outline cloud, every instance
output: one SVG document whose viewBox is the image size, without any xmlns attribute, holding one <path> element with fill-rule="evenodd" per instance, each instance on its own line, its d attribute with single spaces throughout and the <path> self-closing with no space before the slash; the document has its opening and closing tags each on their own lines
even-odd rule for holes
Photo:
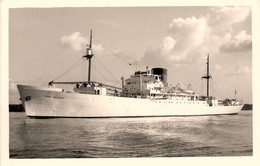
<svg viewBox="0 0 260 166">
<path fill-rule="evenodd" d="M 166 37 L 164 37 L 161 47 L 160 47 L 162 51 L 167 53 L 168 52 L 172 50 L 175 46 L 176 42 L 176 40 L 175 40 L 170 36 Z"/>
<path fill-rule="evenodd" d="M 199 48 L 199 46 L 203 44 L 209 31 L 206 18 L 204 17 L 197 18 L 193 16 L 184 19 L 182 18 L 173 19 L 170 24 L 167 31 L 169 35 L 163 38 L 162 43 L 158 50 L 147 50 L 142 60 L 143 63 L 150 63 L 150 65 L 155 62 L 165 63 L 169 64 L 169 62 L 174 62 L 170 65 L 176 66 L 180 66 L 180 64 L 193 63 L 192 61 L 196 55 L 194 56 L 194 52 Z M 189 58 L 190 56 L 194 57 Z"/>
<path fill-rule="evenodd" d="M 64 46 L 70 48 L 71 48 L 76 51 L 80 51 L 85 49 L 85 46 L 87 42 L 87 39 L 82 36 L 80 32 L 75 32 L 70 35 L 66 35 L 62 36 L 60 40 L 63 47 Z"/>
<path fill-rule="evenodd" d="M 169 59 L 176 60 L 180 60 L 185 58 L 189 52 L 199 47 L 204 41 L 209 29 L 205 17 L 202 17 L 198 18 L 191 16 L 193 17 L 188 17 L 184 19 L 180 18 L 176 19 L 173 19 L 169 26 L 168 31 L 173 39 L 175 45 L 173 49 L 172 50 L 171 55 Z"/>
<path fill-rule="evenodd" d="M 131 55 L 127 54 L 120 50 L 110 50 L 106 48 L 101 44 L 94 42 L 92 42 L 92 52 L 95 56 L 104 58 L 105 57 L 109 57 L 111 58 L 113 56 L 118 58 L 126 62 L 138 61 L 135 59 Z M 86 38 L 82 36 L 80 32 L 73 32 L 73 33 L 69 35 L 65 35 L 61 37 L 60 42 L 61 40 L 61 45 L 65 47 L 70 48 L 76 51 L 84 51 L 85 53 L 86 45 L 87 44 L 88 44 L 89 39 Z"/>
<path fill-rule="evenodd" d="M 204 40 L 208 30 L 207 21 L 205 17 L 195 18 L 197 17 L 192 16 L 184 19 L 183 18 L 173 19 L 169 26 L 168 31 L 172 36 L 175 41 L 176 39 L 176 49 L 182 49 L 186 47 L 187 46 L 194 48 L 198 46 L 203 43 Z"/>
<path fill-rule="evenodd" d="M 251 7 L 215 7 L 211 9 L 209 14 L 196 17 L 192 16 L 184 18 L 178 18 L 172 19 L 167 29 L 167 35 L 163 38 L 161 43 L 160 48 L 152 50 L 147 50 L 143 58 L 141 59 L 142 63 L 146 63 L 157 64 L 157 62 L 162 63 L 167 63 L 164 65 L 169 65 L 178 66 L 187 64 L 191 63 L 195 63 L 202 60 L 199 58 L 204 58 L 209 53 L 213 52 L 215 54 L 220 51 L 228 52 L 229 51 L 244 51 L 251 50 L 251 35 L 247 34 L 244 30 L 242 30 L 234 36 L 234 31 L 233 25 L 241 22 L 245 20 L 250 15 L 251 11 Z"/>
<path fill-rule="evenodd" d="M 172 19 L 169 23 L 167 28 L 165 27 L 167 34 L 162 38 L 160 46 L 156 49 L 152 49 L 150 48 L 146 50 L 144 56 L 138 59 L 135 58 L 131 55 L 119 50 L 115 50 L 111 51 L 100 44 L 92 43 L 93 53 L 98 56 L 104 56 L 109 57 L 114 56 L 126 62 L 136 62 L 141 65 L 159 66 L 158 65 L 179 67 L 186 65 L 195 64 L 202 61 L 208 53 L 217 54 L 219 51 L 224 53 L 239 51 L 246 51 L 251 50 L 251 35 L 246 33 L 243 29 L 238 33 L 235 32 L 233 25 L 242 22 L 251 14 L 251 7 L 213 7 L 208 14 L 197 17 L 193 16 L 182 18 L 181 17 Z M 64 35 L 61 39 L 62 45 L 69 47 L 76 51 L 85 50 L 85 44 L 88 43 L 86 38 L 84 38 L 79 32 L 75 32 L 70 35 Z M 99 20 L 102 23 L 110 25 L 110 22 Z"/>
<path fill-rule="evenodd" d="M 250 66 L 243 65 L 239 67 L 236 67 L 234 72 L 230 72 L 225 75 L 226 76 L 235 76 L 248 74 L 252 73 L 252 68 L 248 67 Z"/>
<path fill-rule="evenodd" d="M 210 19 L 211 23 L 216 22 L 213 24 L 217 24 L 222 26 L 225 25 L 230 25 L 244 21 L 249 15 L 251 12 L 251 7 L 242 7 L 238 6 L 230 7 L 224 6 L 226 7 L 215 7 L 210 9 L 213 11 L 214 15 L 211 15 Z"/>
<path fill-rule="evenodd" d="M 241 66 L 236 70 L 236 74 L 245 74 L 253 72 L 252 71 L 252 69 L 247 66 Z"/>
<path fill-rule="evenodd" d="M 240 31 L 237 35 L 233 37 L 230 41 L 226 42 L 219 47 L 220 51 L 220 52 L 227 53 L 238 52 L 247 51 L 251 51 L 252 49 L 252 37 L 245 32 L 247 31 Z"/>
<path fill-rule="evenodd" d="M 226 35 L 226 33 L 232 33 L 234 24 L 240 23 L 245 20 L 249 16 L 251 12 L 251 8 L 249 7 L 242 7 L 236 6 L 234 7 L 212 7 L 211 9 L 212 13 L 211 13 L 206 16 L 208 21 L 209 26 L 212 27 L 211 29 L 214 34 L 219 36 Z"/>
<path fill-rule="evenodd" d="M 106 49 L 100 44 L 92 44 L 92 49 L 95 54 L 99 55 L 108 54 L 107 51 L 108 50 L 104 50 Z"/>
</svg>

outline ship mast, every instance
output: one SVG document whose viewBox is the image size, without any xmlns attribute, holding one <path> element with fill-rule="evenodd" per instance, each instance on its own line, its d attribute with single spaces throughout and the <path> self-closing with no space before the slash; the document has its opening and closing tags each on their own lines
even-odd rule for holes
<svg viewBox="0 0 260 166">
<path fill-rule="evenodd" d="M 206 65 L 207 63 L 207 75 L 205 76 L 200 77 L 203 79 L 207 79 L 207 97 L 209 97 L 209 79 L 212 78 L 209 74 L 209 53 L 207 59 Z"/>
<path fill-rule="evenodd" d="M 92 50 L 92 29 L 90 32 L 90 44 L 86 46 L 88 46 L 88 48 L 86 50 L 86 55 L 85 55 L 81 58 L 85 58 L 89 61 L 88 76 L 88 82 L 90 82 L 91 74 L 91 58 L 93 57 Z"/>
</svg>

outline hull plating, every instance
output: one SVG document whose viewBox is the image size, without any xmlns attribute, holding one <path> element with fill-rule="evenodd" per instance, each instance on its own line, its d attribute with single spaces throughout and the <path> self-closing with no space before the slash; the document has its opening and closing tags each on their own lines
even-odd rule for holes
<svg viewBox="0 0 260 166">
<path fill-rule="evenodd" d="M 212 115 L 237 114 L 241 110 L 242 106 L 221 106 L 209 107 L 205 102 L 201 101 L 173 100 L 158 100 L 144 99 L 121 97 L 107 96 L 84 94 L 64 92 L 60 89 L 46 88 L 43 89 L 36 87 L 22 85 L 18 85 L 18 88 L 27 116 L 32 117 L 103 117 L 142 117 L 165 116 L 191 116 Z"/>
</svg>

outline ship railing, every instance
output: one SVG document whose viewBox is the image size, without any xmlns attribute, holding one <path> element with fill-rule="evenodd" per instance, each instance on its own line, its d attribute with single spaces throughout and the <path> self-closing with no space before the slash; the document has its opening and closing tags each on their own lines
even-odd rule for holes
<svg viewBox="0 0 260 166">
<path fill-rule="evenodd" d="M 122 91 L 122 88 L 110 85 L 95 81 L 81 81 L 65 82 L 58 82 L 50 81 L 49 84 L 49 86 L 52 86 L 54 84 L 68 84 L 83 85 L 88 86 L 88 85 L 92 86 L 96 86 L 99 87 L 97 86 L 104 87 L 102 86 L 107 87 L 108 87 L 116 89 L 121 89 Z"/>
<path fill-rule="evenodd" d="M 225 100 L 221 100 L 219 103 L 219 105 L 228 106 L 236 106 L 243 105 L 243 101 L 242 100 L 232 99 L 228 99 L 226 98 Z"/>
</svg>

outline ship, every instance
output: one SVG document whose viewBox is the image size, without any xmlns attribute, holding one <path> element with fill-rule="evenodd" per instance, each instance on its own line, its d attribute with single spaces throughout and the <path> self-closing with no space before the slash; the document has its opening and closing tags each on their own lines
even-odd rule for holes
<svg viewBox="0 0 260 166">
<path fill-rule="evenodd" d="M 148 67 L 143 71 L 137 71 L 127 79 L 121 78 L 122 83 L 121 87 L 114 86 L 91 80 L 91 60 L 94 55 L 92 52 L 92 29 L 90 35 L 90 42 L 86 49 L 86 54 L 81 57 L 88 63 L 88 79 L 84 81 L 61 82 L 55 81 L 50 81 L 46 87 L 40 87 L 21 84 L 17 85 L 21 101 L 25 109 L 26 116 L 37 118 L 104 118 L 143 117 L 161 117 L 184 116 L 204 116 L 229 115 L 238 114 L 244 103 L 235 99 L 229 99 L 219 100 L 209 94 L 209 81 L 212 77 L 209 73 L 209 54 L 207 57 L 207 75 L 200 77 L 207 80 L 207 95 L 199 95 L 193 91 L 190 84 L 186 90 L 176 86 L 169 86 L 167 80 L 167 69 L 163 68 L 152 68 L 151 71 Z M 66 90 L 62 88 L 53 87 L 54 84 L 68 84 L 72 86 L 73 90 Z"/>
</svg>

